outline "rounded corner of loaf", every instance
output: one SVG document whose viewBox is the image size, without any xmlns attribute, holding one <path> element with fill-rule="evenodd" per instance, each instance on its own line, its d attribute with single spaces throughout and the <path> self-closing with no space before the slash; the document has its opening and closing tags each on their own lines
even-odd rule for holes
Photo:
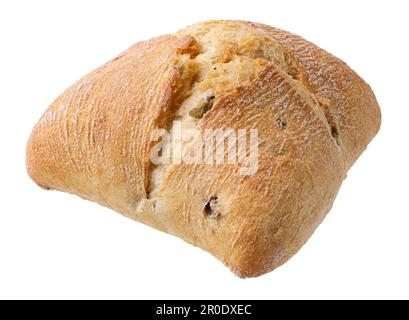
<svg viewBox="0 0 409 320">
<path fill-rule="evenodd" d="M 38 124 L 33 129 L 31 133 L 26 146 L 25 155 L 25 160 L 26 170 L 28 175 L 35 184 L 42 188 L 46 190 L 52 189 L 47 180 L 47 168 L 46 170 L 47 162 L 47 156 L 44 157 L 44 149 L 41 143 L 42 139 Z M 52 170 L 53 172 L 52 168 L 48 168 Z"/>
</svg>

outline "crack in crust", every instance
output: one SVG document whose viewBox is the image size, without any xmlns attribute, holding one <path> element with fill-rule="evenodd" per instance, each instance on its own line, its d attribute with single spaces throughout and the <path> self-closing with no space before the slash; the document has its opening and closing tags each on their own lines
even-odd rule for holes
<svg viewBox="0 0 409 320">
<path fill-rule="evenodd" d="M 322 97 L 317 97 L 305 78 L 301 69 L 288 51 L 276 41 L 264 30 L 248 23 L 247 28 L 239 30 L 233 25 L 210 25 L 207 29 L 201 24 L 191 26 L 174 34 L 180 38 L 186 37 L 186 46 L 177 50 L 178 55 L 175 63 L 179 74 L 179 84 L 174 104 L 167 110 L 167 114 L 157 120 L 157 127 L 173 132 L 172 124 L 174 120 L 180 120 L 184 129 L 192 128 L 200 129 L 200 119 L 209 111 L 221 96 L 225 96 L 254 81 L 257 77 L 268 64 L 272 64 L 287 78 L 291 81 L 304 98 L 314 106 L 314 111 L 326 125 L 329 133 L 338 147 L 341 145 L 341 139 L 338 133 L 337 126 L 330 112 L 330 101 Z M 149 176 L 149 182 L 147 188 L 147 199 L 151 199 L 160 193 L 161 182 L 169 169 L 170 165 L 152 165 Z M 182 153 L 186 151 L 192 143 L 183 143 Z M 165 148 L 171 148 L 168 144 Z"/>
</svg>

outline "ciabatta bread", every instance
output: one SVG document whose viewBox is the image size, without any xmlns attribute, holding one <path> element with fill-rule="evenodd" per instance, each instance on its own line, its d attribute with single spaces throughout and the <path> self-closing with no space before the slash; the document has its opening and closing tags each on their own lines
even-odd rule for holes
<svg viewBox="0 0 409 320">
<path fill-rule="evenodd" d="M 269 272 L 285 262 L 300 249 L 329 211 L 346 173 L 380 128 L 380 111 L 374 95 L 369 86 L 343 62 L 299 36 L 261 24 L 239 21 L 210 21 L 191 26 L 176 33 L 137 43 L 126 51 L 72 85 L 50 106 L 34 128 L 27 147 L 27 170 L 32 179 L 43 188 L 68 192 L 99 203 L 131 218 L 178 237 L 213 254 L 240 277 L 253 277 Z M 256 129 L 258 133 L 258 149 L 257 170 L 250 174 L 241 174 L 239 164 L 223 163 L 152 163 L 150 154 L 155 144 L 151 136 L 156 128 L 175 132 L 176 119 L 183 128 L 197 129 L 201 134 L 207 129 Z M 190 152 L 193 142 L 183 142 L 182 153 Z"/>
</svg>

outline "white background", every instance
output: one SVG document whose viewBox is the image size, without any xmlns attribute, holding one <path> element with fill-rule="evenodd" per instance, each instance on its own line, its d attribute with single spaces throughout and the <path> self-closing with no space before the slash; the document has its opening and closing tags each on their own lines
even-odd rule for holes
<svg viewBox="0 0 409 320">
<path fill-rule="evenodd" d="M 2 1 L 0 5 L 0 140 L 1 144 L 0 171 L 0 298 L 194 298 L 224 299 L 345 298 L 409 298 L 409 176 L 408 172 L 409 152 L 408 14 L 407 1 L 230 1 L 36 1 Z M 74 196 L 41 190 L 28 177 L 25 170 L 25 145 L 32 127 L 52 100 L 74 81 L 138 41 L 165 33 L 173 32 L 192 23 L 209 19 L 239 19 L 256 21 L 282 28 L 303 36 L 344 60 L 370 84 L 377 96 L 383 115 L 381 131 L 348 174 L 330 214 L 299 253 L 276 271 L 255 279 L 240 280 L 212 256 L 177 239 L 130 220 L 112 211 Z"/>
</svg>

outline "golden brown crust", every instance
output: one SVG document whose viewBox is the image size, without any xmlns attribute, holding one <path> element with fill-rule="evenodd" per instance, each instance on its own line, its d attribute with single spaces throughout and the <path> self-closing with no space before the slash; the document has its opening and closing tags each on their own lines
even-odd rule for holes
<svg viewBox="0 0 409 320">
<path fill-rule="evenodd" d="M 301 248 L 328 212 L 347 171 L 379 129 L 380 113 L 376 100 L 368 85 L 343 62 L 298 36 L 264 25 L 240 21 L 211 21 L 192 26 L 177 33 L 138 43 L 119 56 L 83 78 L 71 87 L 51 105 L 33 130 L 27 149 L 27 167 L 29 175 L 40 186 L 72 193 L 97 202 L 141 222 L 175 235 L 210 252 L 241 277 L 258 276 L 274 269 L 286 261 Z M 254 175 L 241 176 L 237 165 L 152 165 L 149 160 L 150 134 L 154 128 L 172 129 L 172 121 L 178 116 L 186 126 L 196 128 L 203 132 L 206 128 L 259 129 L 258 171 Z M 210 94 L 214 95 L 211 109 L 198 120 L 188 110 Z M 209 209 L 218 214 L 206 214 Z"/>
<path fill-rule="evenodd" d="M 327 113 L 327 117 L 340 137 L 344 156 L 348 168 L 353 164 L 379 130 L 381 121 L 380 110 L 375 97 L 369 85 L 342 61 L 313 44 L 298 36 L 272 27 L 260 24 L 253 24 L 264 29 L 286 50 L 296 64 L 300 75 L 301 82 L 308 87 L 317 98 Z"/>
<path fill-rule="evenodd" d="M 33 130 L 27 149 L 27 166 L 29 175 L 41 186 L 77 194 L 126 214 L 134 211 L 138 200 L 145 197 L 150 163 L 146 155 L 151 131 L 172 106 L 179 83 L 178 72 L 173 62 L 179 50 L 183 50 L 189 47 L 190 43 L 188 38 L 177 39 L 172 36 L 164 36 L 138 43 L 126 51 L 80 80 L 64 92 L 47 110 Z"/>
<path fill-rule="evenodd" d="M 259 132 L 259 167 L 257 173 L 251 176 L 240 176 L 237 167 L 229 165 L 219 166 L 200 165 L 194 166 L 181 165 L 172 167 L 164 182 L 160 208 L 167 208 L 159 213 L 165 215 L 171 227 L 166 231 L 178 235 L 211 252 L 228 265 L 235 272 L 242 277 L 260 275 L 276 267 L 294 253 L 310 235 L 329 208 L 343 178 L 343 167 L 341 157 L 326 125 L 316 114 L 309 101 L 304 99 L 292 86 L 291 82 L 272 65 L 268 65 L 255 83 L 221 99 L 203 119 L 202 128 L 257 128 Z M 207 219 L 203 224 L 203 215 L 190 215 L 181 221 L 179 213 L 186 207 L 191 207 L 193 212 L 200 212 L 211 197 L 217 197 L 221 207 L 221 215 L 217 220 Z M 287 125 L 284 130 L 276 124 L 276 119 L 285 116 Z M 306 157 L 306 154 L 320 154 L 320 157 Z"/>
</svg>

